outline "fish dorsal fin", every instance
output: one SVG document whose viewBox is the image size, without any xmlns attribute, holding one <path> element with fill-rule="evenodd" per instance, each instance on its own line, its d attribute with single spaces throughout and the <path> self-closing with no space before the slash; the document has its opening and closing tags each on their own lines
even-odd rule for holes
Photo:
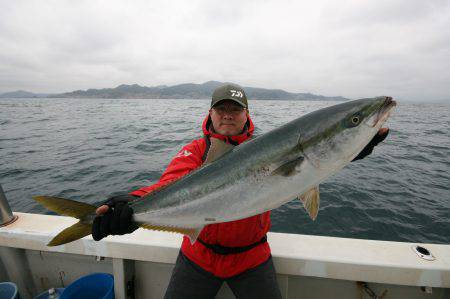
<svg viewBox="0 0 450 299">
<path fill-rule="evenodd" d="M 213 162 L 232 150 L 235 146 L 225 142 L 217 138 L 210 137 L 210 141 L 211 143 L 204 163 L 202 165 L 206 165 Z M 143 196 L 150 196 L 150 195 L 161 191 L 173 184 L 182 178 L 182 177 L 175 179 L 164 185 L 158 188 L 157 188 L 146 194 Z"/>
<path fill-rule="evenodd" d="M 171 232 L 179 233 L 188 236 L 192 244 L 195 242 L 203 227 L 197 228 L 188 228 L 169 226 L 160 225 L 156 225 L 144 223 L 145 224 L 140 224 L 139 226 L 146 229 L 153 230 Z"/>
<path fill-rule="evenodd" d="M 235 146 L 225 142 L 217 138 L 215 138 L 211 137 L 210 140 L 211 144 L 205 160 L 204 164 L 208 164 L 214 162 L 225 154 L 231 151 Z"/>
<path fill-rule="evenodd" d="M 308 213 L 311 219 L 315 220 L 318 214 L 320 201 L 319 190 L 319 186 L 315 186 L 300 196 L 299 197 L 299 198 L 303 203 L 305 209 Z"/>
</svg>

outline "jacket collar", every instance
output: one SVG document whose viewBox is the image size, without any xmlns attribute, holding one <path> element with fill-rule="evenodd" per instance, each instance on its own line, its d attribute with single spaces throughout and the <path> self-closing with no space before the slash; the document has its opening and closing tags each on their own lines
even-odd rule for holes
<svg viewBox="0 0 450 299">
<path fill-rule="evenodd" d="M 217 133 L 213 131 L 212 127 L 212 123 L 209 113 L 204 120 L 202 125 L 202 129 L 205 136 L 210 137 L 217 138 L 234 145 L 237 145 L 243 142 L 252 137 L 252 136 L 254 132 L 254 125 L 249 115 L 248 119 L 245 125 L 244 130 L 240 135 L 229 136 L 225 136 Z"/>
</svg>

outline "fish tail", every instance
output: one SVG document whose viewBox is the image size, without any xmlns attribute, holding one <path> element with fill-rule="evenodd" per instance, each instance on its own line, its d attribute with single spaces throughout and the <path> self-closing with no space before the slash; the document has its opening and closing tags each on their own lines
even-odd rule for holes
<svg viewBox="0 0 450 299">
<path fill-rule="evenodd" d="M 62 231 L 49 242 L 46 246 L 56 246 L 68 243 L 74 241 L 91 234 L 92 224 L 83 221 L 86 216 L 95 213 L 97 206 L 62 198 L 47 196 L 34 196 L 33 199 L 48 209 L 59 214 L 80 219 L 80 221 Z"/>
<path fill-rule="evenodd" d="M 80 221 L 62 231 L 51 240 L 47 245 L 48 246 L 57 246 L 65 244 L 79 239 L 91 234 L 92 226 L 92 224 L 86 223 Z"/>
</svg>

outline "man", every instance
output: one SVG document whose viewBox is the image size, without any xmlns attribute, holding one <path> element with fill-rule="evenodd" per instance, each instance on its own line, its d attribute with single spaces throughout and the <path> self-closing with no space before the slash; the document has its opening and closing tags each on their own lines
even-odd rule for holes
<svg viewBox="0 0 450 299">
<path fill-rule="evenodd" d="M 237 298 L 282 298 L 277 282 L 269 245 L 266 239 L 266 234 L 270 227 L 270 212 L 235 221 L 207 225 L 202 231 L 194 244 L 185 236 L 164 298 L 214 298 L 225 280 Z M 217 138 L 234 145 L 238 145 L 252 137 L 254 130 L 254 125 L 249 115 L 247 98 L 243 89 L 237 85 L 227 84 L 216 89 L 212 96 L 211 107 L 202 127 L 204 136 L 183 147 L 170 163 L 158 183 L 132 192 L 128 194 L 109 198 L 106 203 L 98 208 L 92 231 L 93 239 L 99 240 L 110 234 L 132 233 L 137 227 L 132 223 L 132 209 L 126 204 L 136 196 L 142 196 L 183 176 L 201 166 L 207 156 L 211 138 Z M 355 159 L 360 159 L 371 153 L 374 147 L 388 135 L 388 129 L 381 129 L 378 134 Z"/>
</svg>

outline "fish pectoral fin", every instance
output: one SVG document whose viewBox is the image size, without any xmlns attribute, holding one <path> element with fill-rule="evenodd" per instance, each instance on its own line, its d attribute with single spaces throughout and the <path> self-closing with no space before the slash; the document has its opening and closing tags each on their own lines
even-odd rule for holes
<svg viewBox="0 0 450 299">
<path fill-rule="evenodd" d="M 231 151 L 235 146 L 225 142 L 217 138 L 216 138 L 211 137 L 210 140 L 211 144 L 205 160 L 204 165 L 214 162 L 225 154 Z"/>
<path fill-rule="evenodd" d="M 157 225 L 149 224 L 143 223 L 145 224 L 140 224 L 139 226 L 145 229 L 153 230 L 170 232 L 179 233 L 188 236 L 192 244 L 195 242 L 203 227 L 197 228 L 188 228 L 171 226 Z"/>
<path fill-rule="evenodd" d="M 285 163 L 280 166 L 273 171 L 272 174 L 273 175 L 290 176 L 294 175 L 297 171 L 297 167 L 302 164 L 303 160 L 304 162 L 304 157 L 300 156 L 301 157 L 296 158 Z"/>
<path fill-rule="evenodd" d="M 303 194 L 299 196 L 299 198 L 303 203 L 305 209 L 308 213 L 311 219 L 315 220 L 318 214 L 320 201 L 319 188 L 319 186 L 315 186 Z"/>
</svg>

